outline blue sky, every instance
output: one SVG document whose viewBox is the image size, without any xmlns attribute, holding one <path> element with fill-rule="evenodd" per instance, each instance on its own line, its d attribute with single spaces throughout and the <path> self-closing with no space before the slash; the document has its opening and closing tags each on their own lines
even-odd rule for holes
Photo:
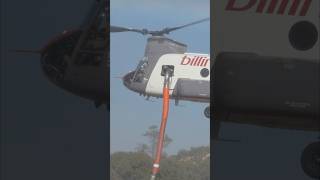
<svg viewBox="0 0 320 180">
<path fill-rule="evenodd" d="M 128 151 L 133 150 L 140 143 L 147 143 L 146 139 L 142 135 L 150 125 L 160 125 L 161 115 L 162 99 L 151 99 L 155 102 L 146 101 L 144 97 L 130 91 L 124 87 L 120 79 L 116 78 L 111 78 L 111 151 Z M 155 30 L 180 25 L 204 18 L 209 17 L 209 0 L 197 1 L 171 1 L 167 0 L 161 1 L 149 1 L 143 0 L 127 1 L 121 0 L 119 1 L 111 1 L 111 24 L 114 25 L 138 28 L 147 28 L 151 30 Z M 204 117 L 203 111 L 207 104 L 185 102 L 181 102 L 182 107 L 171 104 L 166 132 L 174 141 L 167 149 L 167 153 L 176 153 L 178 150 L 195 146 L 208 145 L 210 130 L 209 125 L 209 120 Z M 143 36 L 135 33 L 112 33 L 111 38 L 111 77 L 117 77 L 122 76 L 129 71 L 134 69 L 139 61 L 143 56 L 147 36 Z M 188 45 L 188 52 L 210 53 L 210 21 L 204 23 L 186 28 L 172 33 L 169 37 Z"/>
</svg>

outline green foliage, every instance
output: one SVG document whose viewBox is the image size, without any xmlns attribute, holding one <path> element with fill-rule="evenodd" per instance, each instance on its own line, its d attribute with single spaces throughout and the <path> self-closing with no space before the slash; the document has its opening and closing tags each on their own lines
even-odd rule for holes
<svg viewBox="0 0 320 180">
<path fill-rule="evenodd" d="M 111 170 L 110 168 L 111 175 L 111 179 L 114 180 L 145 180 L 150 179 L 150 173 L 152 165 L 152 160 L 146 153 L 136 152 L 120 152 L 112 154 L 110 163 L 111 165 Z"/>
<path fill-rule="evenodd" d="M 207 145 L 206 147 L 202 147 L 192 148 L 189 150 L 184 150 L 180 151 L 177 155 L 165 156 L 163 158 L 160 165 L 160 173 L 156 180 L 209 180 L 210 174 L 210 149 Z M 111 159 L 111 180 L 149 180 L 150 178 L 153 159 L 146 153 L 140 152 L 121 152 L 112 154 Z"/>
</svg>

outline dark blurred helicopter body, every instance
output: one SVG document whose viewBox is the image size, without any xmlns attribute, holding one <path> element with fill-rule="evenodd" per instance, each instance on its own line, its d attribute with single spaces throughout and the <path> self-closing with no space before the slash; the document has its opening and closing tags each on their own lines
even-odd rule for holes
<svg viewBox="0 0 320 180">
<path fill-rule="evenodd" d="M 41 63 L 43 71 L 50 81 L 56 85 L 72 93 L 85 98 L 93 100 L 98 104 L 106 101 L 107 91 L 105 86 L 107 79 L 106 71 L 107 63 L 103 55 L 104 42 L 104 38 L 97 39 L 91 44 L 96 45 L 97 52 L 84 51 L 84 53 L 78 55 L 74 62 L 73 62 L 71 57 L 75 47 L 71 44 L 76 43 L 82 32 L 81 30 L 76 30 L 74 31 L 66 32 L 55 41 L 48 45 L 41 57 Z"/>
<path fill-rule="evenodd" d="M 108 58 L 107 50 L 109 46 L 107 32 L 107 24 L 106 11 L 107 13 L 106 1 L 101 0 L 99 1 L 94 1 L 94 4 L 82 26 L 77 29 L 65 31 L 52 39 L 40 50 L 17 50 L 17 52 L 28 52 L 41 54 L 41 66 L 46 77 L 53 83 L 59 87 L 81 97 L 95 101 L 94 102 L 97 107 L 107 102 L 108 102 L 108 94 L 107 80 L 109 79 Z"/>
<path fill-rule="evenodd" d="M 214 52 L 214 62 L 212 66 L 211 83 L 211 92 L 213 96 L 211 103 L 213 117 L 211 125 L 212 131 L 212 140 L 218 140 L 220 136 L 220 127 L 223 122 L 247 124 L 264 127 L 295 130 L 320 133 L 320 119 L 319 102 L 320 92 L 319 75 L 320 71 L 319 44 L 319 0 L 281 0 L 277 1 L 239 0 L 227 0 L 225 1 L 214 1 L 212 13 L 214 27 L 211 31 L 212 42 L 211 47 Z M 301 154 L 301 166 L 305 174 L 315 179 L 320 179 L 320 141 L 316 140 L 305 147 Z"/>
</svg>

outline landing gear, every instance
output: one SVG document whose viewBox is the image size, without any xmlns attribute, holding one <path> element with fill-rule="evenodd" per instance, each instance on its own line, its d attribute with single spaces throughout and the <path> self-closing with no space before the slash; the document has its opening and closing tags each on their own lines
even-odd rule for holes
<svg viewBox="0 0 320 180">
<path fill-rule="evenodd" d="M 319 142 L 315 142 L 308 145 L 304 150 L 301 157 L 301 162 L 302 168 L 307 175 L 315 179 L 320 179 L 320 140 Z"/>
<path fill-rule="evenodd" d="M 206 117 L 210 119 L 210 106 L 207 106 L 204 111 L 205 118 Z"/>
</svg>

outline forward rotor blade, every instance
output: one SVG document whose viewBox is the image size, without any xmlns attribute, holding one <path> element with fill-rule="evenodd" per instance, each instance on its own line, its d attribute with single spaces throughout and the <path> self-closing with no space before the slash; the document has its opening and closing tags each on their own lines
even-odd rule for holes
<svg viewBox="0 0 320 180">
<path fill-rule="evenodd" d="M 143 35 L 145 35 L 149 34 L 153 36 L 163 36 L 164 34 L 168 34 L 173 31 L 180 29 L 197 24 L 204 22 L 209 20 L 211 18 L 206 18 L 204 19 L 203 19 L 190 23 L 180 26 L 169 28 L 165 28 L 159 31 L 150 31 L 146 29 L 136 29 L 123 27 L 117 26 L 110 26 L 110 32 L 116 33 L 117 32 L 135 32 L 139 33 Z"/>
<path fill-rule="evenodd" d="M 131 30 L 129 29 L 124 27 L 114 26 L 110 26 L 110 32 L 126 32 Z"/>
<path fill-rule="evenodd" d="M 110 26 L 110 32 L 114 33 L 121 32 L 136 32 L 141 34 L 144 35 L 148 33 L 148 30 L 144 29 L 141 30 L 137 29 L 123 27 L 117 26 Z"/>
<path fill-rule="evenodd" d="M 22 53 L 29 53 L 40 54 L 43 52 L 40 50 L 30 50 L 22 49 L 19 49 L 15 50 L 9 50 L 9 52 Z"/>
</svg>

